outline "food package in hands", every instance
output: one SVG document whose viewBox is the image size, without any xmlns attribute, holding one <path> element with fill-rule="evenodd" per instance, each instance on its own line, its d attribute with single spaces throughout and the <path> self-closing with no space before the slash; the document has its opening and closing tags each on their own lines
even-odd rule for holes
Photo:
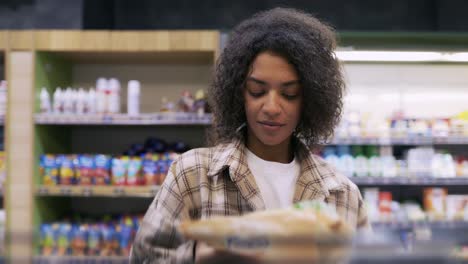
<svg viewBox="0 0 468 264">
<path fill-rule="evenodd" d="M 250 255 L 267 262 L 302 261 L 319 260 L 322 264 L 331 259 L 344 258 L 349 250 L 354 229 L 338 217 L 336 210 L 323 202 L 313 201 L 309 201 L 296 204 L 290 208 L 254 212 L 241 216 L 222 216 L 204 220 L 182 222 L 178 228 L 185 238 L 203 242 L 218 250 L 228 250 L 235 253 Z"/>
</svg>

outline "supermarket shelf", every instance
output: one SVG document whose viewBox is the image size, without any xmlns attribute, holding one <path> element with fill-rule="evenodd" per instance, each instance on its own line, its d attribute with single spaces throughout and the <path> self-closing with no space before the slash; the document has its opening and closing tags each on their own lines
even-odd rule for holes
<svg viewBox="0 0 468 264">
<path fill-rule="evenodd" d="M 373 185 L 377 186 L 388 185 L 395 185 L 406 186 L 404 185 L 413 186 L 428 185 L 447 186 L 451 186 L 455 185 L 459 186 L 464 185 L 468 186 L 468 177 L 439 178 L 430 177 L 429 175 L 424 177 L 349 177 L 351 181 L 358 185 Z"/>
<path fill-rule="evenodd" d="M 132 197 L 153 198 L 159 190 L 159 186 L 37 186 L 35 192 L 37 196 L 45 197 L 52 196 L 86 197 Z"/>
<path fill-rule="evenodd" d="M 417 221 L 415 222 L 375 222 L 371 224 L 374 229 L 409 229 L 421 227 L 427 227 L 431 229 L 450 229 L 463 231 L 462 230 L 468 231 L 468 221 Z"/>
<path fill-rule="evenodd" d="M 151 114 L 141 114 L 137 116 L 131 116 L 124 114 L 102 115 L 104 114 L 87 115 L 65 114 L 35 114 L 35 123 L 42 125 L 211 125 L 212 115 L 210 114 L 199 115 L 195 113 L 153 113 Z"/>
<path fill-rule="evenodd" d="M 100 263 L 105 264 L 113 264 L 122 263 L 120 264 L 128 263 L 130 257 L 111 256 L 107 257 L 93 256 L 36 256 L 32 259 L 34 264 L 41 264 L 64 263 L 83 263 L 83 264 L 87 263 L 100 264 Z"/>
<path fill-rule="evenodd" d="M 398 263 L 412 263 L 410 264 L 421 263 L 429 264 L 436 263 L 462 263 L 446 256 L 442 256 L 438 254 L 429 254 L 401 253 L 389 255 L 381 254 L 383 255 L 372 254 L 363 254 L 352 257 L 350 263 L 395 263 L 398 259 Z M 91 263 L 96 264 L 119 264 L 128 263 L 129 259 L 128 257 L 84 257 L 62 256 L 63 257 L 55 256 L 42 256 L 33 258 L 33 264 L 45 264 L 60 263 L 87 264 Z M 357 253 L 361 253 L 359 250 Z"/>
<path fill-rule="evenodd" d="M 336 138 L 332 140 L 329 144 L 334 145 L 461 145 L 468 144 L 468 137 L 453 137 L 455 136 L 447 137 L 431 137 L 413 136 L 415 137 L 393 138 L 360 138 L 356 137 L 346 138 Z"/>
</svg>

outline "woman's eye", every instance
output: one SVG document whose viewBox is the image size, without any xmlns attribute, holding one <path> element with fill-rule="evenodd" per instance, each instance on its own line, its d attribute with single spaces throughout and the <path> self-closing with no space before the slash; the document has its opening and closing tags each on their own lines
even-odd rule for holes
<svg viewBox="0 0 468 264">
<path fill-rule="evenodd" d="M 248 91 L 251 96 L 256 97 L 262 97 L 260 96 L 264 95 L 265 92 L 263 91 L 249 91 L 251 90 Z"/>
<path fill-rule="evenodd" d="M 297 94 L 285 94 L 283 95 L 286 99 L 291 100 L 295 99 L 299 96 Z"/>
</svg>

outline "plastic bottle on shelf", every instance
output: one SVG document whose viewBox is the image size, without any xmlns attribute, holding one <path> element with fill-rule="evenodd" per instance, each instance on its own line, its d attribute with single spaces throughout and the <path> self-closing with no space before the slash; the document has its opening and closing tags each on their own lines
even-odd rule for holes
<svg viewBox="0 0 468 264">
<path fill-rule="evenodd" d="M 107 96 L 108 90 L 107 92 L 108 83 L 106 79 L 104 78 L 98 78 L 96 82 L 96 112 L 100 114 L 107 113 L 108 105 L 108 100 Z"/>
<path fill-rule="evenodd" d="M 462 160 L 461 162 L 460 160 L 459 167 L 459 173 L 458 171 L 457 176 L 459 176 L 468 177 L 468 160 Z M 467 207 L 468 209 L 468 206 Z"/>
<path fill-rule="evenodd" d="M 42 87 L 40 94 L 40 112 L 43 113 L 49 113 L 53 110 L 51 108 L 50 96 L 46 88 L 44 87 Z"/>
<path fill-rule="evenodd" d="M 97 103 L 96 92 L 94 88 L 90 88 L 90 89 L 87 94 L 87 112 L 90 114 L 95 114 L 97 111 L 96 106 L 97 108 Z"/>
<path fill-rule="evenodd" d="M 136 80 L 131 80 L 128 82 L 128 86 L 127 107 L 127 111 L 128 115 L 133 116 L 139 115 L 140 113 L 140 82 Z"/>
<path fill-rule="evenodd" d="M 396 160 L 393 156 L 389 155 L 385 156 L 382 156 L 381 159 L 381 166 L 382 176 L 385 177 L 396 177 L 397 175 L 397 168 Z M 398 175 L 399 176 L 406 176 L 404 175 Z"/>
<path fill-rule="evenodd" d="M 442 159 L 443 165 L 445 169 L 443 172 L 443 177 L 449 178 L 451 177 L 455 177 L 456 175 L 456 169 L 455 162 L 451 154 L 445 153 L 447 154 L 442 154 Z"/>
<path fill-rule="evenodd" d="M 368 176 L 368 161 L 366 157 L 364 156 L 363 151 L 363 147 L 361 146 L 353 146 L 351 147 L 354 158 L 354 176 L 359 177 L 364 177 Z"/>
<path fill-rule="evenodd" d="M 382 175 L 382 163 L 381 158 L 379 155 L 379 150 L 377 146 L 368 146 L 367 148 L 368 158 L 369 156 L 368 163 L 368 172 L 370 176 L 379 177 L 383 176 Z"/>
<path fill-rule="evenodd" d="M 77 92 L 76 99 L 76 114 L 82 115 L 83 114 L 87 113 L 88 109 L 87 108 L 87 102 L 86 93 L 83 88 L 79 88 Z"/>
<path fill-rule="evenodd" d="M 72 108 L 71 106 L 72 111 L 70 111 L 74 114 L 77 114 L 77 106 L 79 98 L 78 90 L 72 89 L 71 88 L 71 92 Z"/>
<path fill-rule="evenodd" d="M 350 177 L 354 175 L 355 169 L 354 158 L 348 153 L 350 153 L 349 148 L 348 146 L 340 146 L 338 147 L 339 159 L 340 159 L 339 166 L 338 170 L 348 177 Z"/>
<path fill-rule="evenodd" d="M 117 79 L 113 78 L 110 78 L 108 82 L 108 112 L 111 113 L 119 113 L 120 111 L 120 83 Z"/>
<path fill-rule="evenodd" d="M 59 86 L 57 88 L 54 93 L 53 98 L 53 112 L 57 114 L 63 113 L 64 109 L 63 97 L 64 93 Z"/>
<path fill-rule="evenodd" d="M 71 88 L 72 87 L 68 87 L 65 91 L 65 95 L 63 97 L 64 113 L 67 114 L 72 114 L 73 112 L 73 92 Z"/>
<path fill-rule="evenodd" d="M 323 156 L 325 160 L 326 161 L 332 166 L 336 169 L 338 169 L 339 165 L 339 159 L 337 155 L 335 153 L 335 147 L 328 146 L 324 148 L 323 152 Z"/>
<path fill-rule="evenodd" d="M 373 156 L 368 159 L 368 171 L 370 176 L 379 177 L 383 176 L 382 175 L 382 161 L 380 157 L 376 156 Z"/>
</svg>

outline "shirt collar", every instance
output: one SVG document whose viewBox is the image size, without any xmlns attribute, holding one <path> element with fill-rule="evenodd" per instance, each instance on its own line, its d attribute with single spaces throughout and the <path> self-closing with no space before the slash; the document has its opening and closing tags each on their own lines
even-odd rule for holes
<svg viewBox="0 0 468 264">
<path fill-rule="evenodd" d="M 334 170 L 322 159 L 311 152 L 300 139 L 294 138 L 293 141 L 295 152 L 300 163 L 301 171 L 296 183 L 296 188 L 294 196 L 295 202 L 305 199 L 308 193 L 320 194 L 320 196 L 326 197 L 330 195 L 330 191 L 340 191 L 345 187 L 338 179 Z M 234 139 L 231 143 L 221 144 L 214 148 L 213 157 L 210 168 L 208 172 L 208 177 L 212 177 L 220 174 L 223 170 L 228 168 L 230 177 L 234 183 L 249 175 L 245 149 L 246 147 L 242 139 Z"/>
</svg>

